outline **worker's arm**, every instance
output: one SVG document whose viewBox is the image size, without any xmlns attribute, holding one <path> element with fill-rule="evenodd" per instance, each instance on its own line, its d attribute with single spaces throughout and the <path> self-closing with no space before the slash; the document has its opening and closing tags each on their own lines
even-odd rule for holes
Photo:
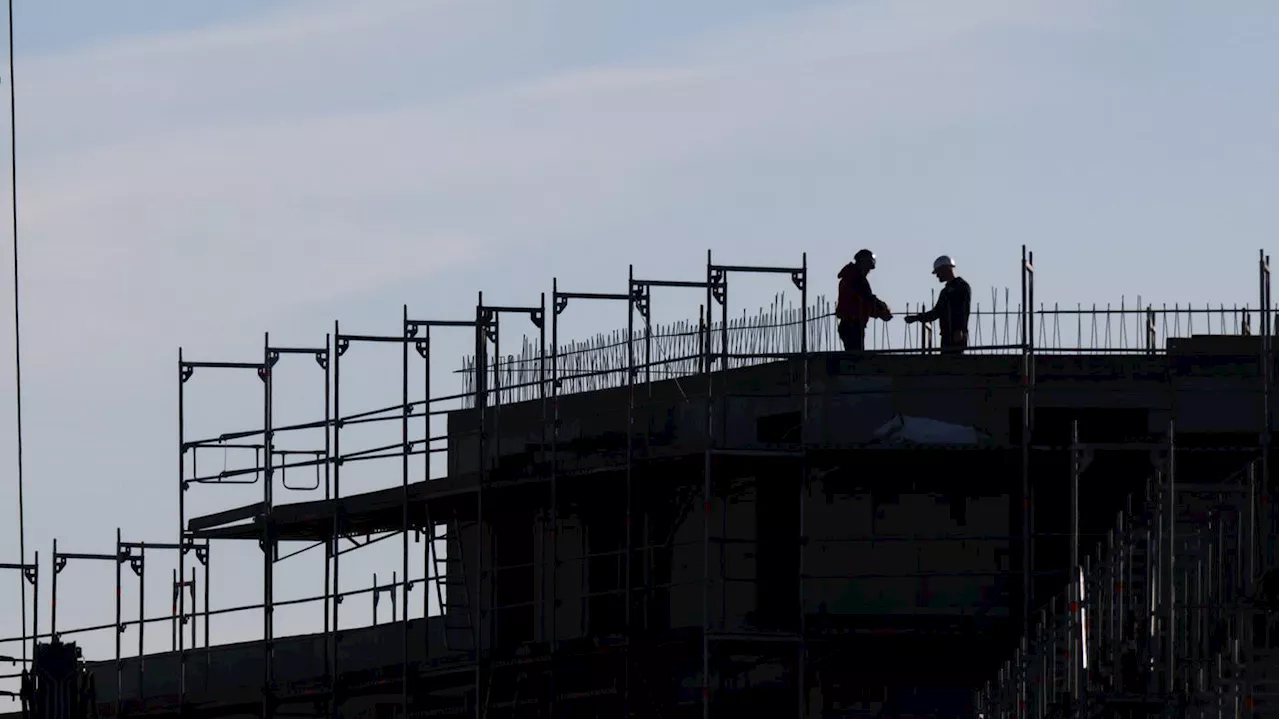
<svg viewBox="0 0 1280 719">
<path fill-rule="evenodd" d="M 924 322 L 928 323 L 936 321 L 941 318 L 947 310 L 948 297 L 948 293 L 944 291 L 939 297 L 933 309 L 915 315 L 911 315 L 905 318 L 907 322 Z"/>
</svg>

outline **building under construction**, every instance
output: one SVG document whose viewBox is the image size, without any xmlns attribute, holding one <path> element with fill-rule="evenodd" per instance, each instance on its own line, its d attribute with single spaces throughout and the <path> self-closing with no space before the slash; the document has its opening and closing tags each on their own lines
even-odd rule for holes
<svg viewBox="0 0 1280 719">
<path fill-rule="evenodd" d="M 1037 309 L 1032 257 L 1023 249 L 1019 299 L 1012 309 L 974 313 L 965 354 L 937 353 L 925 324 L 898 349 L 838 352 L 829 307 L 811 296 L 808 268 L 708 265 L 697 281 L 631 279 L 620 294 L 554 290 L 535 306 L 479 306 L 466 319 L 420 320 L 406 312 L 401 336 L 364 336 L 340 329 L 313 348 L 264 347 L 262 356 L 241 363 L 179 358 L 180 496 L 201 485 L 259 477 L 261 502 L 202 516 L 182 499 L 181 535 L 159 543 L 124 542 L 99 554 L 55 551 L 51 563 L 6 565 L 33 588 L 52 581 L 54 611 L 0 646 L 24 667 L 26 700 L 46 711 L 54 694 L 99 716 L 858 717 L 1276 716 L 1276 362 L 1269 257 L 1258 257 L 1258 308 Z M 263 388 L 262 425 L 209 438 L 187 436 L 183 388 L 211 369 L 257 373 Z M 306 636 L 276 636 L 275 567 L 296 547 L 324 546 L 324 576 L 314 579 L 325 622 Z M 70 560 L 114 563 L 116 622 L 102 627 L 63 627 L 56 619 L 58 574 Z M 343 392 L 343 357 L 362 343 L 400 344 L 404 354 L 402 402 L 373 410 Z M 218 546 L 237 540 L 260 544 L 263 595 L 256 607 L 209 607 L 208 569 Z M 175 613 L 121 606 L 121 584 L 145 581 L 148 556 L 177 554 L 175 651 L 142 656 L 143 632 L 175 620 Z M 325 416 L 304 425 L 273 426 L 273 383 L 278 373 L 316 371 L 282 359 L 294 353 L 313 359 L 324 373 Z M 741 273 L 770 273 L 802 295 L 798 306 L 739 321 L 729 313 L 729 286 Z M 561 341 L 558 317 L 586 301 L 612 302 L 629 311 L 626 331 L 589 346 Z M 339 590 L 350 551 L 385 538 L 402 546 L 397 579 L 355 591 Z M 475 343 L 462 394 L 431 393 L 432 338 L 461 331 Z M 651 311 L 667 287 L 706 292 L 698 321 L 658 328 Z M 249 609 L 262 617 L 259 641 L 229 645 L 210 642 L 209 617 Z M 378 460 L 400 474 L 400 486 L 358 494 L 343 491 L 344 468 Z M 321 473 L 325 499 L 278 503 L 279 477 L 298 467 Z M 388 598 L 402 609 L 392 622 L 347 629 L 354 594 Z M 200 474 L 201 448 L 250 447 L 261 457 L 252 467 Z M 115 632 L 116 656 L 75 658 L 78 632 Z M 535 335 L 518 354 L 503 355 L 498 329 L 515 321 Z M 388 425 L 387 443 L 352 448 L 345 440 L 354 425 Z M 285 453 L 288 432 L 323 429 L 325 447 Z M 428 592 L 438 610 L 410 616 L 410 595 Z M 1105 322 L 1104 340 L 1090 345 L 1082 327 Z M 433 457 L 443 458 L 445 477 L 412 481 L 415 472 L 430 478 Z M 447 433 L 432 437 L 432 416 L 447 415 Z M 134 652 L 120 640 L 127 627 L 139 636 Z M 425 394 L 411 397 L 411 378 L 426 381 Z"/>
</svg>

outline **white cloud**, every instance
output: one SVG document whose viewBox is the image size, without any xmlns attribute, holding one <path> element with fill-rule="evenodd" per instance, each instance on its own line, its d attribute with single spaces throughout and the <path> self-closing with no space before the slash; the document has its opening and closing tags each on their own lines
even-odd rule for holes
<svg viewBox="0 0 1280 719">
<path fill-rule="evenodd" d="M 28 277 L 61 277 L 61 283 L 29 283 L 30 327 L 60 327 L 89 310 L 91 327 L 122 331 L 110 317 L 153 326 L 174 326 L 179 316 L 212 311 L 247 317 L 264 307 L 291 308 L 448 271 L 496 252 L 550 241 L 574 242 L 577 229 L 635 202 L 638 187 L 649 199 L 688 168 L 824 141 L 868 127 L 983 109 L 981 65 L 963 51 L 966 41 L 988 26 L 1027 20 L 1029 3 L 918 4 L 906 12 L 835 7 L 735 30 L 675 53 L 670 62 L 584 68 L 492 85 L 463 94 L 407 99 L 370 109 L 344 104 L 344 90 L 364 77 L 387 86 L 484 62 L 520 67 L 522 59 L 502 47 L 536 30 L 499 16 L 497 4 L 405 2 L 355 12 L 349 3 L 329 3 L 250 24 L 119 43 L 29 63 L 24 87 L 45 88 L 23 102 L 23 213 Z M 874 43 L 875 67 L 847 62 L 851 38 Z M 923 41 L 911 24 L 927 7 L 929 20 Z M 67 285 L 95 302 L 67 302 Z M 58 340 L 50 335 L 32 345 L 56 352 Z M 945 74 L 937 71 L 936 58 L 950 54 Z M 94 112 L 72 112 L 82 102 Z"/>
</svg>

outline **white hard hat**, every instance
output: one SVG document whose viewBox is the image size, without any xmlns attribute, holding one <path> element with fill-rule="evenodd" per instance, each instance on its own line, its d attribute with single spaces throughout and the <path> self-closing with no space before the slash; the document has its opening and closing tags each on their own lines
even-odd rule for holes
<svg viewBox="0 0 1280 719">
<path fill-rule="evenodd" d="M 944 255 L 938 257 L 933 264 L 933 272 L 935 273 L 942 268 L 947 267 L 954 268 L 956 265 L 950 256 Z"/>
</svg>

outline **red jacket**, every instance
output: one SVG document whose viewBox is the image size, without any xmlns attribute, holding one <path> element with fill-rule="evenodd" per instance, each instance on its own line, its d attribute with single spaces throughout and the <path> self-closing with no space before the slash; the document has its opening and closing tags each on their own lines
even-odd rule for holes
<svg viewBox="0 0 1280 719">
<path fill-rule="evenodd" d="M 884 304 L 872 291 L 866 274 L 857 268 L 852 262 L 842 268 L 838 274 L 839 284 L 836 315 L 839 320 L 852 322 L 865 325 L 872 316 L 882 316 Z"/>
</svg>

